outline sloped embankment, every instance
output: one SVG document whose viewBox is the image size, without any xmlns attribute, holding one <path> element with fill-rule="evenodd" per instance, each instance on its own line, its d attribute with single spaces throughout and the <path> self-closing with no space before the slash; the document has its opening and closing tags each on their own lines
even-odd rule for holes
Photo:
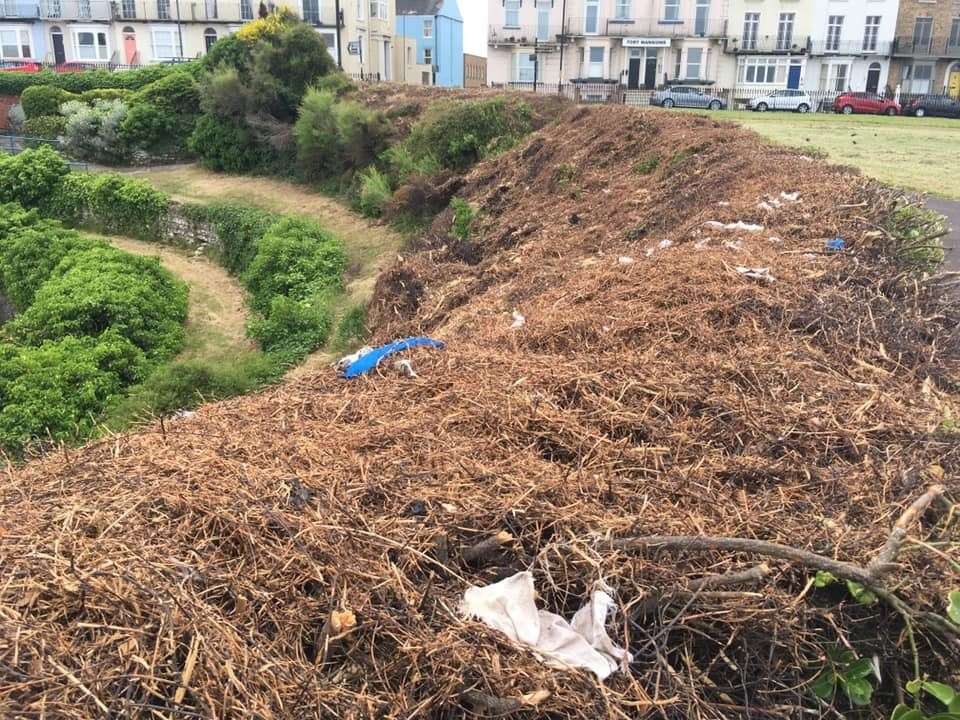
<svg viewBox="0 0 960 720">
<path fill-rule="evenodd" d="M 204 407 L 192 418 L 36 462 L 0 480 L 0 595 L 5 633 L 0 710 L 81 718 L 104 712 L 130 717 L 193 712 L 203 717 L 461 717 L 465 711 L 498 716 L 518 711 L 569 718 L 799 716 L 823 711 L 806 683 L 824 669 L 827 649 L 846 647 L 879 663 L 882 681 L 872 709 L 889 708 L 914 669 L 902 617 L 889 603 L 857 605 L 840 586 L 812 589 L 813 568 L 747 551 L 711 550 L 703 537 L 723 536 L 780 543 L 862 567 L 877 556 L 901 512 L 934 482 L 956 477 L 960 455 L 951 421 L 958 411 L 956 310 L 889 262 L 890 243 L 876 227 L 889 198 L 864 179 L 758 143 L 756 136 L 711 120 L 606 108 L 573 111 L 511 153 L 473 169 L 463 193 L 479 212 L 467 240 L 449 237 L 450 216 L 439 218 L 416 252 L 380 278 L 372 314 L 381 339 L 424 329 L 447 341 L 447 351 L 415 354 L 416 380 L 390 372 L 347 384 L 326 373 L 250 397 Z M 597 582 L 611 587 L 621 611 L 608 627 L 636 660 L 601 688 L 586 674 L 549 669 L 490 629 L 458 618 L 456 604 L 468 584 L 485 584 L 525 568 L 534 571 L 542 606 L 569 617 Z M 918 611 L 941 614 L 952 568 L 942 555 L 914 546 L 877 582 Z M 947 680 L 957 640 L 907 608 L 923 671 Z M 955 520 L 934 492 L 923 513 L 906 519 L 907 533 L 935 542 L 955 537 Z M 468 549 L 498 532 L 501 549 L 477 558 Z M 849 249 L 827 254 L 824 240 L 841 235 Z M 651 536 L 685 537 L 675 544 L 626 540 Z M 833 706 L 849 714 L 849 700 L 838 690 Z M 731 580 L 747 570 L 753 585 Z"/>
</svg>

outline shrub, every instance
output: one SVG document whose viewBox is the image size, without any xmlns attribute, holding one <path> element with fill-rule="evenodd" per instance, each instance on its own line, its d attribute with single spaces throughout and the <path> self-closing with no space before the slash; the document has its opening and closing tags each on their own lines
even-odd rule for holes
<svg viewBox="0 0 960 720">
<path fill-rule="evenodd" d="M 359 206 L 362 213 L 369 217 L 380 217 L 392 199 L 392 191 L 389 177 L 374 167 L 370 167 L 361 174 L 361 187 L 359 197 Z"/>
<path fill-rule="evenodd" d="M 310 90 L 304 99 L 294 130 L 294 135 L 297 147 L 297 161 L 302 173 L 307 177 L 316 179 L 333 177 L 345 171 L 369 165 L 381 149 L 386 137 L 386 125 L 381 115 L 350 101 L 339 101 L 331 91 Z"/>
<path fill-rule="evenodd" d="M 72 227 L 80 227 L 90 222 L 90 200 L 93 186 L 98 176 L 80 172 L 71 172 L 64 176 L 59 184 L 53 192 L 45 198 L 41 204 L 41 209 L 44 214 L 55 218 Z"/>
<path fill-rule="evenodd" d="M 452 225 L 452 234 L 457 238 L 464 241 L 469 239 L 476 216 L 476 211 L 469 203 L 460 198 L 453 198 L 450 205 L 454 212 L 454 217 Z"/>
<path fill-rule="evenodd" d="M 62 105 L 62 112 L 66 119 L 64 134 L 64 143 L 69 152 L 78 157 L 106 163 L 122 162 L 127 156 L 128 148 L 120 134 L 120 128 L 127 113 L 127 106 L 122 100 L 97 100 L 92 107 L 78 101 L 71 101 Z"/>
<path fill-rule="evenodd" d="M 200 63 L 186 63 L 177 65 L 158 64 L 127 71 L 94 70 L 74 73 L 59 73 L 47 70 L 37 73 L 0 73 L 0 95 L 8 95 L 21 96 L 27 87 L 45 85 L 60 88 L 78 94 L 89 90 L 105 88 L 121 88 L 135 90 L 168 74 L 187 72 L 194 73 L 199 69 Z"/>
<path fill-rule="evenodd" d="M 150 240 L 158 236 L 160 224 L 169 210 L 169 198 L 145 181 L 127 178 L 116 174 L 96 175 L 89 185 L 89 207 L 92 221 L 100 230 L 139 237 Z"/>
<path fill-rule="evenodd" d="M 412 176 L 421 176 L 428 177 L 438 173 L 441 169 L 439 162 L 431 152 L 422 153 L 415 157 L 409 148 L 402 144 L 390 147 L 381 154 L 380 160 L 386 167 L 391 177 L 399 185 Z"/>
<path fill-rule="evenodd" d="M 47 147 L 26 150 L 17 155 L 7 157 L 0 159 L 0 202 L 17 202 L 28 208 L 36 207 L 56 189 L 62 178 L 69 170 L 68 165 L 58 153 Z"/>
<path fill-rule="evenodd" d="M 97 337 L 111 331 L 134 344 L 152 361 L 168 358 L 182 346 L 187 307 L 187 288 L 161 267 L 157 259 L 133 256 L 103 245 L 68 253 L 60 262 L 55 271 L 37 290 L 31 305 L 9 323 L 11 336 L 24 344 L 39 345 L 46 341 L 56 341 L 68 336 Z"/>
<path fill-rule="evenodd" d="M 29 225 L 8 231 L 0 239 L 0 286 L 11 303 L 18 311 L 23 311 L 33 303 L 36 292 L 53 273 L 59 264 L 68 254 L 92 247 L 93 241 L 83 238 L 75 231 L 64 228 L 56 221 L 42 220 Z"/>
<path fill-rule="evenodd" d="M 212 169 L 239 173 L 252 171 L 267 164 L 271 158 L 270 152 L 257 145 L 256 140 L 246 122 L 241 119 L 223 118 L 209 113 L 201 115 L 188 141 L 188 149 L 201 158 L 203 164 Z"/>
<path fill-rule="evenodd" d="M 26 120 L 23 126 L 23 133 L 28 136 L 54 140 L 63 135 L 66 129 L 66 118 L 62 116 L 40 116 Z"/>
<path fill-rule="evenodd" d="M 219 261 L 232 274 L 239 275 L 249 266 L 256 252 L 258 241 L 278 219 L 276 215 L 250 206 L 226 203 L 208 205 L 185 206 L 183 210 L 187 216 L 196 221 L 202 221 L 212 224 L 221 242 L 222 249 Z"/>
<path fill-rule="evenodd" d="M 499 97 L 487 100 L 453 101 L 436 104 L 427 111 L 422 119 L 415 123 L 406 142 L 414 156 L 434 154 L 442 167 L 452 169 L 464 169 L 484 157 L 507 149 L 532 130 L 530 106 L 523 102 Z"/>
<path fill-rule="evenodd" d="M 121 88 L 97 88 L 99 89 L 88 90 L 81 93 L 79 99 L 85 103 L 92 104 L 98 100 L 118 100 L 129 101 L 134 92 L 133 90 Z"/>
<path fill-rule="evenodd" d="M 266 106 L 275 117 L 293 120 L 297 115 L 297 110 L 308 89 L 324 76 L 334 71 L 335 65 L 321 36 L 308 24 L 298 22 L 282 29 L 280 33 L 268 42 L 260 42 L 254 51 L 251 78 L 252 90 L 257 100 L 257 106 Z"/>
<path fill-rule="evenodd" d="M 306 300 L 327 290 L 339 287 L 345 263 L 344 251 L 339 241 L 315 223 L 297 218 L 287 217 L 272 225 L 258 243 L 256 255 L 243 275 L 243 281 L 252 294 L 252 305 L 257 311 L 266 312 L 270 307 L 274 296 L 281 295 L 297 300 Z"/>
<path fill-rule="evenodd" d="M 0 244 L 8 234 L 21 228 L 31 226 L 39 221 L 39 216 L 35 210 L 28 210 L 18 203 L 7 203 L 0 206 Z"/>
<path fill-rule="evenodd" d="M 195 115 L 200 113 L 200 87 L 190 74 L 181 72 L 168 75 L 141 88 L 130 99 L 130 105 L 146 103 L 184 115 Z"/>
<path fill-rule="evenodd" d="M 235 33 L 221 38 L 214 44 L 201 61 L 204 72 L 211 72 L 215 69 L 228 67 L 237 69 L 249 67 L 252 61 L 251 45 Z"/>
<path fill-rule="evenodd" d="M 286 362 L 296 362 L 325 343 L 332 325 L 331 317 L 325 300 L 320 296 L 306 300 L 297 300 L 284 296 L 278 295 L 273 297 L 265 316 L 254 318 L 249 324 L 248 333 L 259 342 L 264 351 L 277 355 Z"/>
<path fill-rule="evenodd" d="M 67 102 L 80 100 L 79 96 L 61 88 L 48 85 L 39 85 L 25 88 L 21 96 L 21 104 L 27 119 L 44 116 L 55 116 L 61 114 L 61 106 Z"/>
<path fill-rule="evenodd" d="M 658 167 L 660 160 L 659 156 L 652 154 L 637 161 L 633 166 L 633 172 L 638 175 L 647 175 L 653 172 Z"/>
<path fill-rule="evenodd" d="M 289 8 L 281 7 L 280 9 L 256 20 L 244 24 L 235 34 L 238 39 L 252 45 L 261 40 L 268 40 L 279 36 L 285 30 L 293 24 L 299 22 L 296 16 Z"/>
<path fill-rule="evenodd" d="M 7 115 L 7 119 L 11 130 L 15 133 L 21 133 L 26 123 L 26 116 L 21 104 L 15 104 L 9 108 Z"/>
<path fill-rule="evenodd" d="M 368 334 L 366 326 L 366 308 L 362 305 L 355 305 L 346 312 L 338 323 L 333 342 L 333 349 L 337 352 L 346 352 L 352 350 L 363 342 Z"/>
<path fill-rule="evenodd" d="M 328 91 L 339 97 L 343 96 L 356 91 L 357 87 L 355 83 L 351 80 L 342 72 L 331 72 L 318 80 L 315 86 L 319 91 Z"/>
</svg>

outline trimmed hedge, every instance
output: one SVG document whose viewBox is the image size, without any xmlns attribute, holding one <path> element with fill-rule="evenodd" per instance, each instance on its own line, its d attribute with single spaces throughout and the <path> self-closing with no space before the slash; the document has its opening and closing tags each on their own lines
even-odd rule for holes
<svg viewBox="0 0 960 720">
<path fill-rule="evenodd" d="M 169 207 L 169 197 L 145 181 L 127 178 L 116 174 L 90 175 L 88 200 L 91 219 L 103 232 L 124 234 L 149 240 L 157 239 L 161 223 L 168 213 Z"/>
<path fill-rule="evenodd" d="M 67 118 L 57 115 L 41 116 L 27 119 L 24 124 L 23 131 L 26 136 L 54 140 L 58 138 L 64 134 L 67 122 Z"/>
<path fill-rule="evenodd" d="M 61 114 L 60 109 L 63 104 L 70 101 L 81 100 L 81 96 L 57 87 L 45 85 L 39 85 L 26 88 L 21 95 L 21 104 L 28 120 L 45 116 L 56 116 Z"/>
<path fill-rule="evenodd" d="M 257 243 L 270 227 L 280 219 L 278 215 L 253 207 L 229 203 L 218 203 L 210 205 L 187 205 L 182 208 L 184 215 L 195 222 L 204 222 L 213 226 L 220 240 L 222 250 L 218 262 L 232 274 L 239 276 L 251 263 L 257 251 Z"/>
<path fill-rule="evenodd" d="M 166 65 L 160 64 L 147 66 L 133 70 L 114 71 L 104 70 L 94 70 L 72 73 L 58 73 L 48 70 L 37 73 L 0 73 L 0 95 L 22 95 L 26 88 L 39 85 L 45 85 L 63 89 L 75 93 L 81 93 L 92 90 L 114 88 L 136 90 L 150 83 L 172 74 L 186 72 L 195 75 L 199 70 L 199 63 L 194 62 L 175 65 Z"/>
<path fill-rule="evenodd" d="M 70 171 L 67 162 L 54 150 L 46 146 L 26 150 L 19 154 L 0 158 L 0 202 L 17 202 L 28 208 L 38 207 L 39 203 L 52 194 L 62 179 Z"/>
</svg>

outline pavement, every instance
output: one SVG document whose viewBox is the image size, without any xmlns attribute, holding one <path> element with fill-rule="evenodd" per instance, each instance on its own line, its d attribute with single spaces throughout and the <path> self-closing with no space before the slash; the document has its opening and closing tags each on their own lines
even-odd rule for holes
<svg viewBox="0 0 960 720">
<path fill-rule="evenodd" d="M 929 196 L 924 200 L 927 206 L 946 217 L 951 229 L 949 234 L 942 239 L 946 252 L 946 256 L 944 264 L 944 270 L 960 272 L 960 200 L 951 200 Z"/>
</svg>

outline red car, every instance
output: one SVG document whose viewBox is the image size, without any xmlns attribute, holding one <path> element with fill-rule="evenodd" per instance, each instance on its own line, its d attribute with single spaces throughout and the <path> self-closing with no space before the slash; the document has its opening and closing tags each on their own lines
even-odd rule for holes
<svg viewBox="0 0 960 720">
<path fill-rule="evenodd" d="M 838 95 L 834 102 L 834 111 L 845 114 L 861 113 L 866 114 L 883 114 L 891 116 L 898 115 L 901 109 L 899 104 L 894 101 L 872 93 L 851 93 Z"/>
<path fill-rule="evenodd" d="M 41 71 L 42 67 L 38 62 L 31 60 L 24 60 L 20 61 L 7 61 L 0 63 L 0 72 L 27 73 L 37 73 Z"/>
</svg>

